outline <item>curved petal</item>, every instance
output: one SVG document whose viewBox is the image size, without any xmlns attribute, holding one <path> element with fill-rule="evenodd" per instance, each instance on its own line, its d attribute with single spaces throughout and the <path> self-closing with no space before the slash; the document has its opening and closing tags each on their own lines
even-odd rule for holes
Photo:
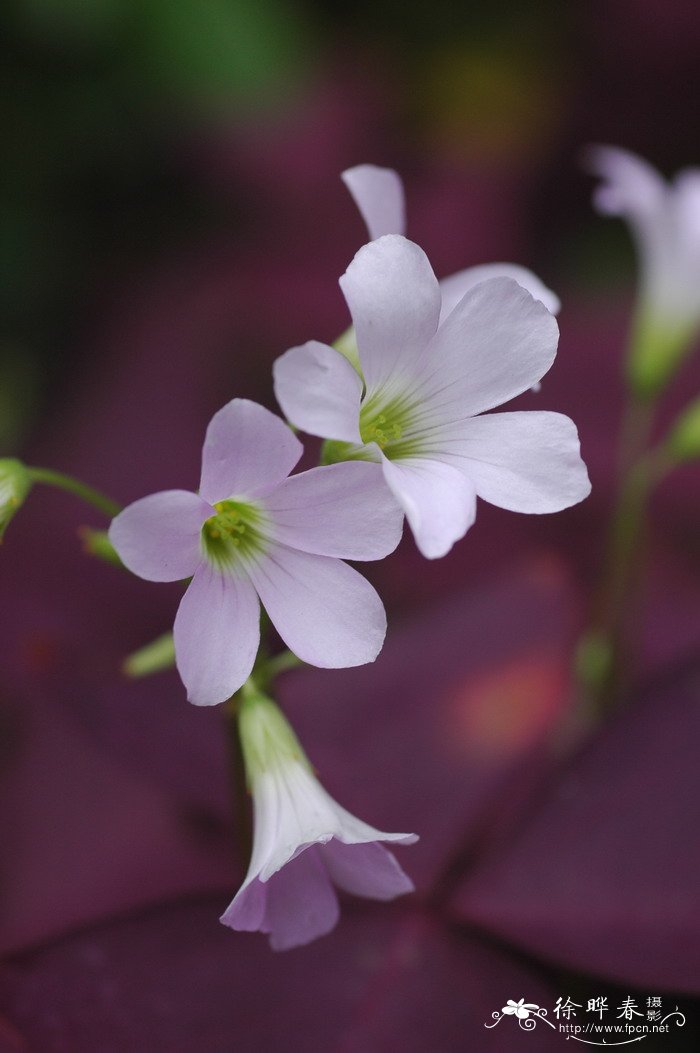
<svg viewBox="0 0 700 1053">
<path fill-rule="evenodd" d="M 340 560 L 305 553 L 277 544 L 265 559 L 261 559 L 249 572 L 262 602 L 278 632 L 290 649 L 305 662 L 324 668 L 338 668 L 355 666 L 373 661 L 381 649 L 386 631 L 386 616 L 380 599 L 373 587 L 356 571 Z"/>
<path fill-rule="evenodd" d="M 215 414 L 208 426 L 203 449 L 200 494 L 212 504 L 236 496 L 254 496 L 272 488 L 287 477 L 298 461 L 303 451 L 302 445 L 289 428 L 280 418 L 257 403 L 244 399 L 234 399 Z"/>
<path fill-rule="evenodd" d="M 288 420 L 308 434 L 360 444 L 359 414 L 362 391 L 362 380 L 344 356 L 332 348 L 317 341 L 310 341 L 304 345 L 292 348 L 275 361 L 273 368 L 275 396 Z"/>
<path fill-rule="evenodd" d="M 417 245 L 397 235 L 388 235 L 361 248 L 339 281 L 352 316 L 362 368 L 369 396 L 393 378 L 410 378 L 415 374 L 417 363 L 437 329 L 441 301 L 438 283 L 425 253 Z"/>
<path fill-rule="evenodd" d="M 558 338 L 558 327 L 555 319 L 545 307 L 512 279 L 503 277 L 490 279 L 468 291 L 440 328 L 430 346 L 425 361 L 425 372 L 419 383 L 420 394 L 425 406 L 425 424 L 436 424 L 465 418 L 502 404 L 531 387 L 549 370 L 555 358 Z"/>
<path fill-rule="evenodd" d="M 201 561 L 200 534 L 202 525 L 214 512 L 211 506 L 194 493 L 180 490 L 171 490 L 157 493 L 134 502 L 115 517 L 109 528 L 109 538 L 122 561 L 132 572 L 149 581 L 167 582 L 183 579 L 192 575 Z"/>
<path fill-rule="evenodd" d="M 196 705 L 213 705 L 223 702 L 242 686 L 252 670 L 259 644 L 259 603 L 253 587 L 249 581 L 225 575 L 207 563 L 202 562 L 182 599 L 174 622 L 174 637 L 177 668 L 187 690 L 188 700 Z"/>
<path fill-rule="evenodd" d="M 407 459 L 393 462 L 383 458 L 383 471 L 387 483 L 404 509 L 419 550 L 428 558 L 438 558 L 446 554 L 457 540 L 464 536 L 475 520 L 476 504 L 474 487 L 460 471 L 448 464 L 427 458 Z"/>
<path fill-rule="evenodd" d="M 386 485 L 380 465 L 366 462 L 349 461 L 328 466 L 315 468 L 287 479 L 266 499 L 266 508 L 273 520 L 276 540 L 295 549 L 316 554 L 354 560 L 379 560 L 396 549 L 402 533 L 403 512 Z"/>
<path fill-rule="evenodd" d="M 239 931 L 261 931 L 270 934 L 270 944 L 274 950 L 284 950 L 306 944 L 332 930 L 339 919 L 339 908 L 336 894 L 316 848 L 312 845 L 264 883 L 257 879 L 241 889 L 221 918 L 223 923 Z"/>
<path fill-rule="evenodd" d="M 510 277 L 546 307 L 549 312 L 555 315 L 560 311 L 560 299 L 532 272 L 526 268 L 516 264 L 506 263 L 490 263 L 467 268 L 440 281 L 440 290 L 442 295 L 441 324 L 457 305 L 465 293 L 483 281 L 496 277 Z"/>
<path fill-rule="evenodd" d="M 362 844 L 346 844 L 334 839 L 325 845 L 319 846 L 319 853 L 335 885 L 352 894 L 379 900 L 389 900 L 414 890 L 414 885 L 393 856 L 383 845 L 373 842 Z"/>
<path fill-rule="evenodd" d="M 565 415 L 544 411 L 526 411 L 490 414 L 466 420 L 443 434 L 441 455 L 471 479 L 479 497 L 497 506 L 518 512 L 545 513 L 558 511 L 585 499 L 591 488 L 586 467 L 581 458 L 578 434 L 574 423 Z"/>
<path fill-rule="evenodd" d="M 584 158 L 587 169 L 605 181 L 594 191 L 594 202 L 599 211 L 606 214 L 623 216 L 638 228 L 656 220 L 664 202 L 668 189 L 665 182 L 656 170 L 647 162 L 631 152 L 615 147 L 598 145 L 588 148 Z"/>
<path fill-rule="evenodd" d="M 369 164 L 364 164 L 348 169 L 341 174 L 341 178 L 352 196 L 367 226 L 370 240 L 374 240 L 386 234 L 404 234 L 406 225 L 405 214 L 405 199 L 402 181 L 394 170 Z"/>
</svg>

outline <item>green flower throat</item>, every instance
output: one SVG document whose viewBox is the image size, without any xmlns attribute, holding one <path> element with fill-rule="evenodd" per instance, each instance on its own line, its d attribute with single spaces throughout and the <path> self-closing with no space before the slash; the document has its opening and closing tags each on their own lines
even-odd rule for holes
<svg viewBox="0 0 700 1053">
<path fill-rule="evenodd" d="M 360 434 L 364 444 L 375 443 L 390 460 L 411 456 L 419 451 L 413 428 L 416 407 L 415 403 L 406 398 L 397 398 L 387 402 L 374 397 L 369 399 L 360 407 Z"/>
<path fill-rule="evenodd" d="M 260 509 L 248 503 L 231 500 L 225 500 L 215 504 L 216 514 L 207 519 L 202 528 L 201 537 L 204 552 L 208 560 L 223 569 L 227 569 L 251 559 L 265 551 L 267 539 L 266 528 L 266 518 Z"/>
</svg>

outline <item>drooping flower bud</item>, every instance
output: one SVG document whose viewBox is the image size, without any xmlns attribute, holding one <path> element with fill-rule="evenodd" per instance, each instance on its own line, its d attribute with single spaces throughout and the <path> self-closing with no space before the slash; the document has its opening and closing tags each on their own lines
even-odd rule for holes
<svg viewBox="0 0 700 1053">
<path fill-rule="evenodd" d="M 331 930 L 338 920 L 339 908 L 335 886 L 356 895 L 386 901 L 413 890 L 413 885 L 385 844 L 410 844 L 417 840 L 416 835 L 380 832 L 345 810 L 326 791 L 316 777 L 291 726 L 273 701 L 253 690 L 244 698 L 239 716 L 239 728 L 248 784 L 253 797 L 254 833 L 252 856 L 244 883 L 222 917 L 222 922 L 237 931 L 260 931 L 269 935 L 272 948 L 280 951 L 307 943 Z"/>
</svg>

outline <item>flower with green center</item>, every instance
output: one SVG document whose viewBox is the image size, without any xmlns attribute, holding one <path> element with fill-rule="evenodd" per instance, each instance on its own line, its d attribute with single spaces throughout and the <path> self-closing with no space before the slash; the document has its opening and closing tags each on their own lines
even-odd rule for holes
<svg viewBox="0 0 700 1053">
<path fill-rule="evenodd" d="M 337 442 L 336 456 L 380 462 L 385 481 L 404 510 L 421 553 L 430 558 L 443 556 L 474 522 L 477 496 L 506 509 L 535 513 L 555 512 L 583 499 L 591 490 L 574 423 L 561 414 L 539 411 L 483 414 L 531 387 L 549 370 L 556 354 L 558 327 L 551 313 L 510 277 L 491 278 L 469 289 L 445 318 L 440 287 L 423 250 L 402 236 L 389 234 L 361 248 L 340 281 L 355 327 L 361 374 L 336 350 L 314 341 L 287 351 L 274 365 L 275 393 L 288 419 L 303 431 Z"/>
<path fill-rule="evenodd" d="M 700 329 L 700 169 L 692 168 L 679 172 L 672 184 L 668 184 L 652 166 L 632 153 L 618 148 L 599 146 L 590 149 L 587 156 L 588 168 L 604 182 L 595 190 L 594 203 L 601 213 L 624 218 L 630 227 L 638 252 L 641 275 L 635 334 L 631 349 L 629 365 L 631 379 L 640 395 L 653 395 L 667 382 L 695 340 Z"/>
<path fill-rule="evenodd" d="M 252 856 L 244 883 L 220 920 L 237 931 L 259 931 L 269 934 L 272 949 L 282 950 L 305 944 L 330 931 L 338 921 L 339 907 L 334 885 L 356 895 L 386 901 L 413 890 L 413 885 L 392 854 L 380 842 L 409 845 L 418 839 L 414 834 L 383 833 L 347 812 L 328 794 L 317 779 L 295 734 L 278 707 L 267 697 L 256 695 L 244 699 L 239 717 L 239 727 L 248 783 L 253 797 L 254 835 Z"/>
<path fill-rule="evenodd" d="M 236 692 L 250 675 L 258 651 L 260 600 L 287 646 L 304 662 L 323 667 L 346 667 L 372 662 L 381 648 L 387 623 L 380 599 L 368 582 L 341 559 L 365 560 L 380 559 L 396 547 L 402 530 L 402 513 L 383 486 L 379 466 L 360 462 L 322 467 L 288 477 L 302 453 L 301 443 L 278 417 L 253 402 L 236 398 L 215 415 L 206 431 L 199 494 L 178 490 L 151 495 L 130 505 L 113 520 L 108 537 L 125 565 L 139 576 L 151 581 L 173 581 L 192 577 L 175 619 L 174 637 L 177 666 L 193 704 L 207 705 L 222 702 Z"/>
</svg>

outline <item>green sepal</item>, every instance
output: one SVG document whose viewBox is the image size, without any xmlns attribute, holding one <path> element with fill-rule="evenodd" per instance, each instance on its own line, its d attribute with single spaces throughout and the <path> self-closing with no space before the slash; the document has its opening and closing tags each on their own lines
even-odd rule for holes
<svg viewBox="0 0 700 1053">
<path fill-rule="evenodd" d="M 175 651 L 173 633 L 169 631 L 128 656 L 123 663 L 123 670 L 129 677 L 138 678 L 151 675 L 172 667 L 175 663 Z"/>
<path fill-rule="evenodd" d="M 259 776 L 291 761 L 305 765 L 311 770 L 311 766 L 291 726 L 275 702 L 261 692 L 250 679 L 240 691 L 241 703 L 238 711 L 239 733 L 246 771 L 246 779 L 250 789 Z"/>
<path fill-rule="evenodd" d="M 90 555 L 117 566 L 123 567 L 122 561 L 113 546 L 106 531 L 83 526 L 78 531 L 83 544 L 83 550 Z"/>
<path fill-rule="evenodd" d="M 333 342 L 332 347 L 346 358 L 358 374 L 362 377 L 362 373 L 354 326 L 351 326 L 339 337 Z"/>
<path fill-rule="evenodd" d="M 646 312 L 638 317 L 635 325 L 627 365 L 628 380 L 633 391 L 643 399 L 652 398 L 663 390 L 691 348 L 697 327 L 669 322 L 665 324 L 662 320 L 652 317 Z"/>
<path fill-rule="evenodd" d="M 26 499 L 32 487 L 32 481 L 28 471 L 24 464 L 18 460 L 11 458 L 0 459 L 0 541 L 2 541 L 6 529 L 12 519 L 19 510 Z"/>
<path fill-rule="evenodd" d="M 665 442 L 665 451 L 667 455 L 673 462 L 680 463 L 692 461 L 700 458 L 700 397 L 694 400 L 679 416 L 672 427 Z"/>
</svg>

